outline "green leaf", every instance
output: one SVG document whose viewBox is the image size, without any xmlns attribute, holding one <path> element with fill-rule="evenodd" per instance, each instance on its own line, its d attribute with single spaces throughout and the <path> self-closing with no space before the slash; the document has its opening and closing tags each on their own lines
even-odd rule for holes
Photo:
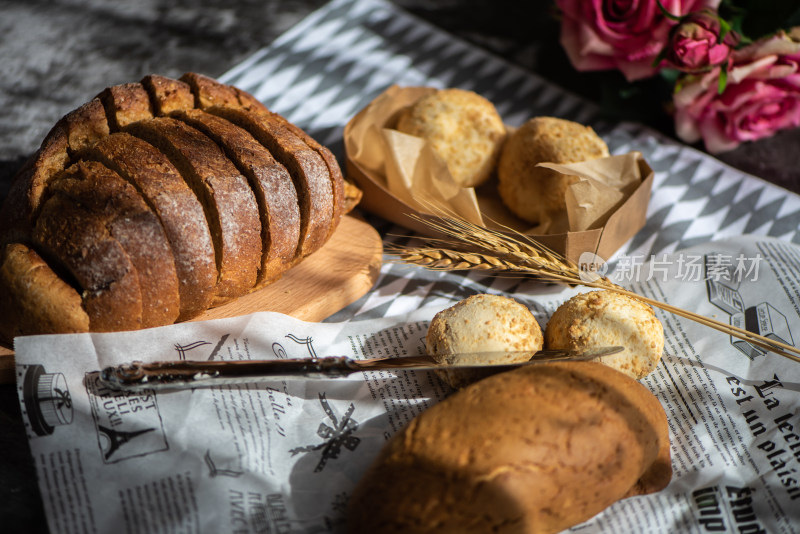
<svg viewBox="0 0 800 534">
<path fill-rule="evenodd" d="M 659 64 L 665 59 L 666 59 L 667 52 L 667 48 L 665 46 L 654 59 L 651 65 L 654 68 L 659 68 Z"/>
<path fill-rule="evenodd" d="M 720 72 L 718 82 L 718 94 L 722 94 L 724 91 L 727 84 L 728 73 L 727 72 L 727 66 L 723 66 Z"/>
<path fill-rule="evenodd" d="M 665 17 L 671 20 L 677 21 L 681 21 L 681 17 L 674 15 L 667 10 L 663 5 L 660 0 L 657 0 L 657 4 L 660 10 Z"/>
<path fill-rule="evenodd" d="M 732 22 L 733 28 L 742 36 L 747 36 L 751 39 L 756 39 L 771 35 L 781 29 L 787 30 L 800 23 L 800 10 L 796 2 L 781 0 L 723 0 L 719 7 L 719 12 L 722 17 Z"/>
<path fill-rule="evenodd" d="M 726 35 L 732 30 L 730 25 L 727 21 L 723 19 L 718 17 L 720 25 L 720 31 L 718 37 L 717 43 L 722 44 Z"/>
<path fill-rule="evenodd" d="M 675 86 L 681 74 L 680 70 L 674 69 L 670 69 L 666 68 L 659 71 L 660 76 L 671 86 Z"/>
</svg>

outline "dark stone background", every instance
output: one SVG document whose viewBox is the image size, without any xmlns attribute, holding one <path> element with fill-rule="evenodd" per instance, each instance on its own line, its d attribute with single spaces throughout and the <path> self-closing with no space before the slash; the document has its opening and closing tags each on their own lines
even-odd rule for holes
<svg viewBox="0 0 800 534">
<path fill-rule="evenodd" d="M 321 0 L 138 0 L 134 2 L 114 2 L 110 0 L 0 0 L 0 196 L 4 196 L 13 174 L 36 149 L 46 133 L 59 118 L 110 85 L 137 80 L 152 72 L 176 77 L 189 70 L 217 77 L 268 43 L 325 2 Z M 673 136 L 671 120 L 660 105 L 669 95 L 657 79 L 630 87 L 618 73 L 578 73 L 572 70 L 558 42 L 558 25 L 547 1 L 520 2 L 507 0 L 394 0 L 396 4 L 460 37 L 488 49 L 564 87 L 601 104 L 609 119 L 637 120 Z M 48 532 L 13 385 L 0 385 L 0 529 L 4 532 Z M 800 138 L 800 128 L 743 147 L 718 157 L 726 163 L 800 193 L 800 158 L 797 154 Z"/>
<path fill-rule="evenodd" d="M 138 0 L 134 2 L 114 2 L 110 0 L 0 0 L 0 196 L 18 167 L 35 150 L 48 130 L 59 118 L 110 85 L 134 81 L 152 72 L 174 77 L 191 70 L 217 77 L 257 50 L 266 45 L 314 9 L 326 3 L 322 0 Z M 518 2 L 510 0 L 393 0 L 396 4 L 462 38 L 494 52 L 574 92 L 601 104 L 610 119 L 633 120 L 646 123 L 668 135 L 674 135 L 671 119 L 662 107 L 669 99 L 668 87 L 657 78 L 631 86 L 617 72 L 577 73 L 570 66 L 558 42 L 559 27 L 549 2 Z M 747 144 L 717 157 L 728 164 L 800 193 L 800 160 L 794 147 L 800 146 L 800 129 L 780 133 L 768 140 Z"/>
</svg>

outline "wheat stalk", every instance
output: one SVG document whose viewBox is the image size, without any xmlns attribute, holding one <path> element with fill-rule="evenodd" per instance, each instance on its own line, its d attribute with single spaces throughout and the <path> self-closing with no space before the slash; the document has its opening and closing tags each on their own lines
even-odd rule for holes
<svg viewBox="0 0 800 534">
<path fill-rule="evenodd" d="M 588 281 L 576 264 L 517 232 L 503 233 L 453 217 L 438 215 L 435 219 L 415 217 L 436 231 L 447 236 L 443 239 L 429 239 L 424 247 L 409 247 L 388 245 L 385 252 L 396 256 L 402 262 L 442 271 L 465 270 L 478 270 L 526 274 L 539 279 L 614 291 L 646 303 L 652 306 L 728 334 L 796 362 L 800 362 L 800 350 L 793 346 L 767 338 L 744 329 L 640 295 L 625 289 L 602 277 Z"/>
</svg>

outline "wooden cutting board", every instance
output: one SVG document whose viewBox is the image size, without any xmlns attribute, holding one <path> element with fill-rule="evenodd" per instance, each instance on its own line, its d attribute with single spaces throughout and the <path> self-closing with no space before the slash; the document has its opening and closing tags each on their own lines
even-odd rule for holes
<svg viewBox="0 0 800 534">
<path fill-rule="evenodd" d="M 355 301 L 372 288 L 380 271 L 383 250 L 380 236 L 372 226 L 358 218 L 349 215 L 343 217 L 339 227 L 326 245 L 289 271 L 278 281 L 260 290 L 208 311 L 192 321 L 197 321 L 238 316 L 260 311 L 275 311 L 306 321 L 321 321 Z M 13 351 L 0 345 L 0 383 L 12 383 L 14 379 L 14 365 Z"/>
</svg>

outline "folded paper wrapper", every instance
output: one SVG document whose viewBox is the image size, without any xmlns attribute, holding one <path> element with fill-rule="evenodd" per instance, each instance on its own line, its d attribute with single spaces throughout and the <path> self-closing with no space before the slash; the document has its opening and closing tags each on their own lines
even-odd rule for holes
<svg viewBox="0 0 800 534">
<path fill-rule="evenodd" d="M 640 153 L 635 152 L 566 165 L 547 163 L 539 165 L 579 179 L 568 188 L 565 198 L 567 208 L 562 219 L 542 221 L 534 227 L 513 215 L 499 198 L 496 177 L 476 188 L 463 188 L 452 179 L 446 164 L 423 139 L 392 129 L 399 112 L 437 89 L 425 87 L 405 87 L 391 86 L 349 121 L 344 130 L 347 175 L 363 190 L 361 208 L 424 235 L 438 236 L 423 220 L 442 214 L 459 217 L 473 223 L 500 231 L 522 233 L 576 263 L 583 252 L 592 252 L 607 260 L 629 239 L 644 226 L 654 173 Z"/>
</svg>

